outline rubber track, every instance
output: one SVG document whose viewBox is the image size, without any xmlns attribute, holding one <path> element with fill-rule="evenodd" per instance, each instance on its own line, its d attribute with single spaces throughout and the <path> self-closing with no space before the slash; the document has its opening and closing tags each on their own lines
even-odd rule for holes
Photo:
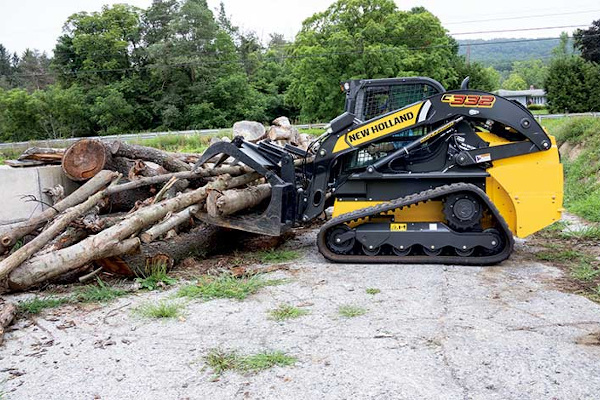
<svg viewBox="0 0 600 400">
<path fill-rule="evenodd" d="M 323 225 L 318 234 L 317 243 L 319 250 L 323 256 L 333 262 L 354 263 L 395 263 L 430 264 L 492 265 L 496 264 L 508 258 L 513 250 L 514 242 L 513 236 L 507 224 L 495 206 L 483 190 L 472 184 L 464 183 L 458 183 L 442 186 L 373 206 L 364 208 L 335 217 Z M 504 249 L 497 254 L 485 256 L 471 256 L 467 257 L 442 255 L 438 256 L 416 255 L 412 256 L 382 255 L 373 256 L 363 255 L 346 255 L 336 254 L 327 248 L 327 232 L 340 224 L 367 217 L 375 217 L 382 213 L 449 195 L 458 192 L 470 192 L 474 194 L 484 202 L 498 223 L 500 232 L 503 236 Z"/>
</svg>

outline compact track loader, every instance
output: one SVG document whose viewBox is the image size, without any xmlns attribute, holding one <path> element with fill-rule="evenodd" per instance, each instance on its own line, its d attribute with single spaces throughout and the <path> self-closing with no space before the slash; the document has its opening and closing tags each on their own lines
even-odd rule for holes
<svg viewBox="0 0 600 400">
<path fill-rule="evenodd" d="M 525 237 L 560 219 L 563 199 L 563 172 L 554 138 L 548 135 L 524 106 L 494 94 L 468 89 L 468 77 L 460 90 L 446 91 L 440 83 L 428 78 L 395 78 L 390 79 L 349 81 L 341 84 L 346 96 L 346 111 L 331 122 L 325 134 L 314 141 L 307 151 L 288 145 L 284 148 L 265 140 L 254 145 L 237 136 L 231 143 L 222 142 L 212 145 L 199 160 L 198 166 L 219 155 L 219 163 L 231 157 L 263 175 L 272 188 L 270 201 L 265 208 L 241 215 L 215 218 L 203 213 L 202 220 L 217 225 L 269 235 L 279 235 L 296 225 L 306 223 L 322 215 L 326 208 L 333 206 L 333 217 L 321 226 L 317 241 L 319 250 L 327 259 L 337 262 L 434 263 L 484 265 L 495 264 L 508 258 L 513 248 L 513 235 Z"/>
</svg>

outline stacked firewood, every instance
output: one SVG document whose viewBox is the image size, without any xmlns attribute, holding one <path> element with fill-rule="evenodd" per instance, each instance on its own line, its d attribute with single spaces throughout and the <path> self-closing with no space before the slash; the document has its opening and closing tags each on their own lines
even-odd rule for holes
<svg viewBox="0 0 600 400">
<path fill-rule="evenodd" d="M 201 223 L 197 218 L 202 212 L 215 216 L 225 216 L 263 204 L 270 195 L 270 187 L 263 177 L 244 165 L 225 164 L 215 167 L 210 163 L 194 170 L 198 155 L 170 153 L 147 147 L 119 142 L 105 142 L 84 138 L 65 150 L 61 160 L 64 173 L 72 180 L 81 182 L 81 186 L 66 197 L 57 189 L 55 204 L 26 221 L 0 228 L 0 282 L 4 290 L 24 290 L 68 275 L 76 278 L 93 274 L 100 270 L 116 274 L 141 275 L 151 266 L 161 262 L 171 267 L 192 253 L 209 254 L 232 242 L 223 239 L 224 229 Z"/>
</svg>

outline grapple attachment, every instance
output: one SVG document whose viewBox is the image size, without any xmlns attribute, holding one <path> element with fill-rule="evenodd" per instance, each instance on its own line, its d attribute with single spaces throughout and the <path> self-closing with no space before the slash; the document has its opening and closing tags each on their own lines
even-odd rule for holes
<svg viewBox="0 0 600 400">
<path fill-rule="evenodd" d="M 234 215 L 222 217 L 214 217 L 204 212 L 198 213 L 198 217 L 206 223 L 265 235 L 278 236 L 290 229 L 295 221 L 296 211 L 295 169 L 292 154 L 280 147 L 267 142 L 256 144 L 245 141 L 242 137 L 237 137 L 231 142 L 219 142 L 212 145 L 205 151 L 194 167 L 198 168 L 214 158 L 219 158 L 213 167 L 217 167 L 230 157 L 234 159 L 236 163 L 241 163 L 262 175 L 271 186 L 271 197 L 267 208 L 260 212 L 255 211 L 240 215 Z M 294 148 L 296 152 L 301 150 Z"/>
</svg>

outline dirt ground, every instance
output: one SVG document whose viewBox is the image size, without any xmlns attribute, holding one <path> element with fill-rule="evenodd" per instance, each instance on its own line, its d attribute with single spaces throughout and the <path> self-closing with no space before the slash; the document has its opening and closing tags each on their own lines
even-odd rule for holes
<svg viewBox="0 0 600 400">
<path fill-rule="evenodd" d="M 554 283 L 564 274 L 561 270 L 532 260 L 526 243 L 520 242 L 516 253 L 499 267 L 475 267 L 428 265 L 347 265 L 326 263 L 314 246 L 316 231 L 307 231 L 285 244 L 303 254 L 288 270 L 268 273 L 268 279 L 285 278 L 285 284 L 265 287 L 245 300 L 188 301 L 183 318 L 161 321 L 144 319 L 132 312 L 138 304 L 172 296 L 177 287 L 163 292 L 138 292 L 104 305 L 67 306 L 47 311 L 32 319 L 20 319 L 7 335 L 0 351 L 0 391 L 6 399 L 437 399 L 596 399 L 600 390 L 600 305 L 578 295 L 565 293 Z M 280 350 L 299 359 L 294 366 L 277 367 L 254 374 L 226 372 L 218 378 L 205 364 L 204 357 L 213 348 L 250 353 L 265 350 Z M 284 302 L 309 310 L 309 314 L 296 319 L 278 322 L 268 318 L 268 312 Z M 368 310 L 364 315 L 346 319 L 337 314 L 340 305 L 356 305 Z M 380 289 L 380 294 L 367 294 L 366 288 Z"/>
</svg>

